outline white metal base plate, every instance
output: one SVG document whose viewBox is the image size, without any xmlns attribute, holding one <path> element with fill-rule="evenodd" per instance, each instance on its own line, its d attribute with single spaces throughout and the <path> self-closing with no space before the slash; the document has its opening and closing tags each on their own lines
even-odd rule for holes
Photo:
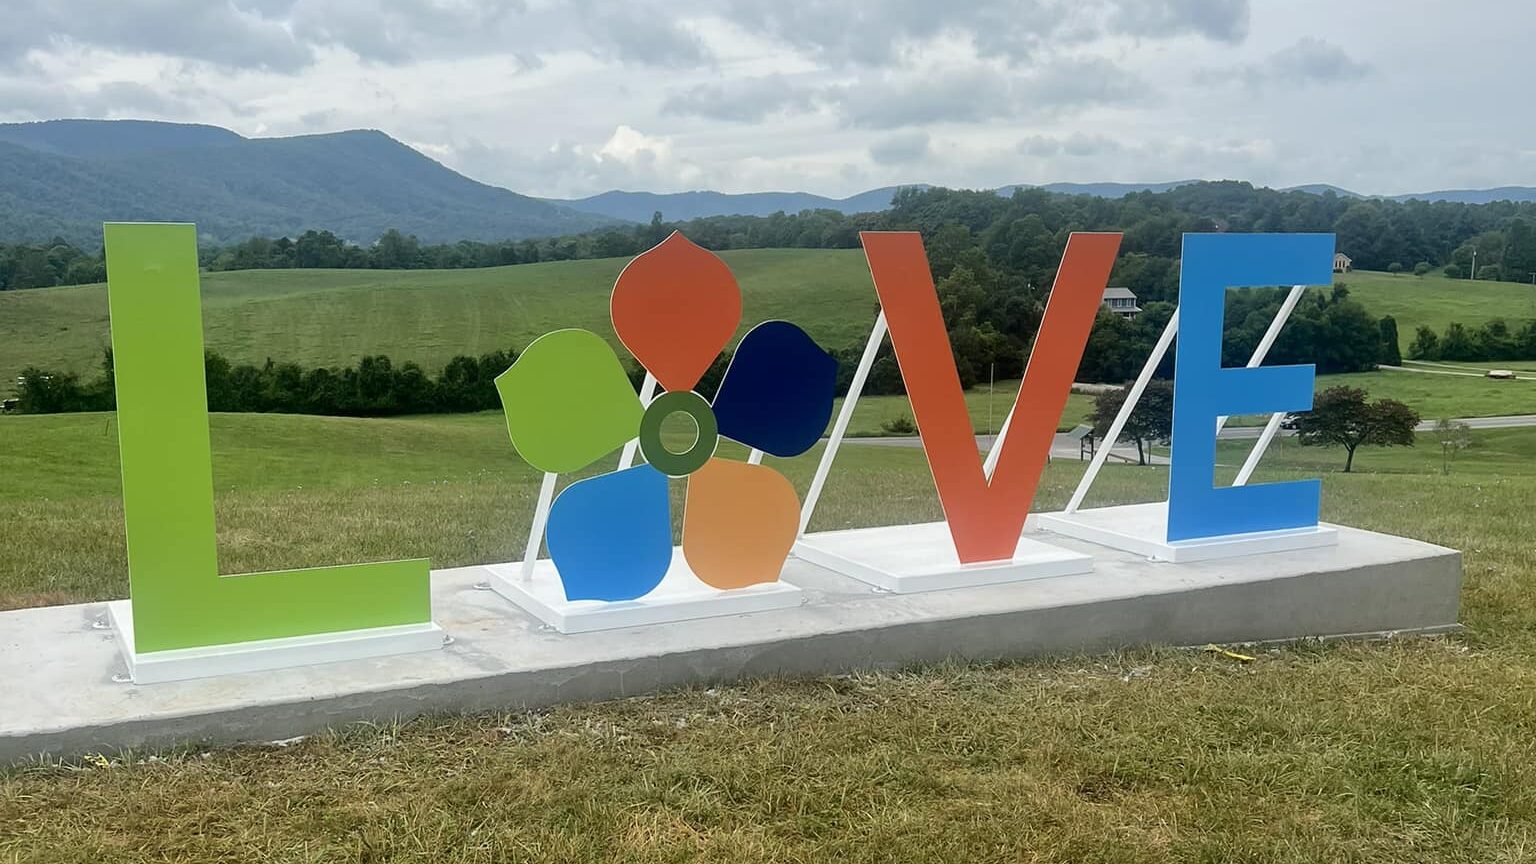
<svg viewBox="0 0 1536 864">
<path fill-rule="evenodd" d="M 661 583 L 647 595 L 632 601 L 567 600 L 556 567 L 550 559 L 537 560 L 530 579 L 521 578 L 522 563 L 487 565 L 492 589 L 560 633 L 572 634 L 676 622 L 798 607 L 804 602 L 800 588 L 782 581 L 726 591 L 711 587 L 698 579 L 688 566 L 680 547 L 674 547 L 672 563 Z"/>
<path fill-rule="evenodd" d="M 1093 570 L 1093 559 L 1089 555 L 1027 538 L 1021 539 L 1014 558 L 1006 561 L 964 564 L 959 561 L 947 523 L 939 522 L 913 525 L 835 531 L 804 535 L 793 549 L 796 557 L 894 593 L 910 593 L 972 587 L 1088 573 Z"/>
<path fill-rule="evenodd" d="M 1172 562 L 1189 562 L 1330 546 L 1337 543 L 1337 527 L 1325 523 L 1306 528 L 1239 534 L 1207 539 L 1170 542 L 1166 541 L 1167 525 L 1167 506 L 1166 501 L 1080 510 L 1074 513 L 1049 513 L 1032 516 L 1030 524 L 1041 530 L 1141 555 L 1151 559 Z"/>
<path fill-rule="evenodd" d="M 212 677 L 245 672 L 266 671 L 349 660 L 387 656 L 440 649 L 444 643 L 444 631 L 433 622 L 209 646 L 140 653 L 136 651 L 131 600 L 108 602 L 108 617 L 133 683 L 144 684 Z"/>
</svg>

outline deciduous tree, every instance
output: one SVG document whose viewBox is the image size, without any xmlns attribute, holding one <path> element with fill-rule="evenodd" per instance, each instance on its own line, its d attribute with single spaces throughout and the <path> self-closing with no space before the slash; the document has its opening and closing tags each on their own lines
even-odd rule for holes
<svg viewBox="0 0 1536 864">
<path fill-rule="evenodd" d="M 1415 443 L 1414 432 L 1420 418 L 1417 412 L 1398 400 L 1382 399 L 1371 402 L 1363 389 L 1338 385 L 1315 395 L 1312 411 L 1288 414 L 1284 427 L 1296 431 L 1300 443 L 1305 446 L 1343 446 L 1347 452 L 1345 472 L 1351 472 L 1356 449 L 1362 445 L 1387 446 L 1411 446 Z"/>
<path fill-rule="evenodd" d="M 1447 418 L 1442 418 L 1436 422 L 1433 432 L 1442 452 L 1442 469 L 1444 474 L 1450 473 L 1452 463 L 1459 452 L 1471 446 L 1473 442 L 1470 425 L 1464 422 Z"/>
<path fill-rule="evenodd" d="M 1151 380 L 1132 412 L 1120 434 L 1120 440 L 1133 439 L 1137 446 L 1138 464 L 1147 465 L 1147 444 L 1167 441 L 1171 434 L 1173 406 L 1173 383 L 1166 380 Z M 1096 437 L 1102 438 L 1125 402 L 1130 385 L 1120 388 L 1103 392 L 1096 399 L 1091 419 Z"/>
</svg>

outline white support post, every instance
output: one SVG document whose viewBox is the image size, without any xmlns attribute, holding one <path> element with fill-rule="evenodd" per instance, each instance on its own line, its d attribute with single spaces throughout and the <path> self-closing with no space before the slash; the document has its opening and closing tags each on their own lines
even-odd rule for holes
<svg viewBox="0 0 1536 864">
<path fill-rule="evenodd" d="M 797 536 L 803 536 L 814 512 L 832 464 L 844 437 L 856 404 L 888 328 L 885 314 L 882 309 L 876 319 L 845 398 L 801 508 L 801 519 Z"/>
<path fill-rule="evenodd" d="M 1292 287 L 1281 307 L 1254 352 L 1247 366 L 1251 368 L 1260 366 L 1306 289 L 1305 285 L 1297 285 Z M 1285 412 L 1276 412 L 1269 418 L 1263 431 L 1248 455 L 1234 482 L 1233 486 L 1243 486 L 1250 479 L 1260 460 L 1279 431 Z M 1228 418 L 1222 417 L 1218 419 L 1217 430 L 1218 434 Z"/>
<path fill-rule="evenodd" d="M 754 448 L 750 452 L 747 461 L 748 464 L 755 465 L 760 465 L 765 454 L 762 450 Z"/>
<path fill-rule="evenodd" d="M 1000 456 L 1000 446 L 1006 436 L 1018 404 L 1016 399 L 998 430 L 991 446 L 988 451 L 983 466 L 985 479 L 990 481 Z M 1022 390 L 1022 380 L 1020 386 Z"/>
<path fill-rule="evenodd" d="M 533 572 L 542 543 L 553 498 L 557 474 L 548 471 L 543 477 L 522 565 L 521 574 L 523 581 L 531 581 Z"/>
<path fill-rule="evenodd" d="M 1175 309 L 1142 369 L 1132 386 L 1085 473 L 1075 490 L 1064 512 L 1073 513 L 1077 511 L 1097 475 L 1102 468 L 1120 434 L 1158 366 L 1167 352 L 1177 332 L 1179 312 Z"/>
<path fill-rule="evenodd" d="M 1260 460 L 1280 429 L 1284 416 L 1284 412 L 1277 412 L 1271 416 L 1259 438 L 1250 452 L 1239 472 L 1234 482 L 1233 486 L 1243 486 L 1250 479 Z"/>
<path fill-rule="evenodd" d="M 624 470 L 632 467 L 638 446 L 638 437 L 625 442 L 618 465 L 618 470 Z M 658 385 L 657 381 L 653 375 L 647 372 L 639 396 L 642 406 L 648 406 L 653 399 Z"/>
<path fill-rule="evenodd" d="M 1072 513 L 1077 511 L 1144 391 L 1153 371 L 1163 358 L 1177 330 L 1178 311 L 1176 310 L 1131 389 L 1131 390 L 1073 495 L 1064 512 Z M 1305 291 L 1306 285 L 1294 285 L 1291 289 L 1248 361 L 1247 368 L 1253 368 L 1261 365 Z M 1236 485 L 1243 485 L 1276 433 L 1284 412 L 1273 416 L 1241 471 Z M 1223 415 L 1217 418 L 1216 430 L 1218 434 L 1229 418 Z"/>
<path fill-rule="evenodd" d="M 1292 287 L 1248 361 L 1247 368 L 1255 368 L 1261 365 L 1305 291 L 1306 285 L 1297 285 Z M 1229 418 L 1225 416 L 1218 417 L 1216 428 L 1219 433 Z"/>
</svg>

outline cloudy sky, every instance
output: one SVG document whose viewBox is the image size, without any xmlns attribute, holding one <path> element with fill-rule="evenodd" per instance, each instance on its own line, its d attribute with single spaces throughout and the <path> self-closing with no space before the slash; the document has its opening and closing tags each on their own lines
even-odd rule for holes
<svg viewBox="0 0 1536 864">
<path fill-rule="evenodd" d="M 472 177 L 538 196 L 579 196 L 614 188 L 664 192 L 708 188 L 726 191 L 801 190 L 839 196 L 902 181 L 985 188 L 1012 183 L 1238 178 L 1273 186 L 1326 182 L 1372 194 L 1536 183 L 1536 118 L 1528 88 L 1536 5 L 1528 0 L 863 0 L 725 0 L 689 3 L 637 0 L 6 0 L 0 36 L 0 120 L 131 117 L 212 123 L 252 136 L 307 134 L 353 128 L 379 128 Z"/>
</svg>

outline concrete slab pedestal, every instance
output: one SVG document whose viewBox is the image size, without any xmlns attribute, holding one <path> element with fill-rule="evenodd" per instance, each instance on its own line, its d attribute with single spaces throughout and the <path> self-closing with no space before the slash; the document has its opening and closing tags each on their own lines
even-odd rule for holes
<svg viewBox="0 0 1536 864">
<path fill-rule="evenodd" d="M 964 564 L 959 561 L 947 523 L 934 523 L 825 532 L 804 535 L 793 550 L 799 558 L 896 594 L 971 587 L 1087 573 L 1093 570 L 1093 557 L 1064 547 L 1022 537 L 1012 560 Z"/>
<path fill-rule="evenodd" d="M 156 684 L 129 685 L 114 634 L 105 628 L 106 603 L 0 612 L 0 762 L 14 763 L 42 753 L 65 755 L 196 742 L 217 744 L 284 739 L 355 721 L 391 721 L 433 712 L 516 711 L 567 702 L 606 699 L 764 675 L 806 676 L 944 660 L 985 660 L 1099 651 L 1146 644 L 1188 645 L 1330 636 L 1443 632 L 1456 626 L 1461 574 L 1460 553 L 1422 542 L 1340 527 L 1335 545 L 1224 559 L 1169 564 L 1067 538 L 1052 541 L 1095 559 L 1093 572 L 1055 578 L 909 594 L 882 593 L 802 560 L 790 559 L 783 578 L 803 591 L 805 602 L 792 608 L 569 635 L 560 634 L 487 589 L 488 569 L 469 567 L 433 573 L 434 618 L 453 641 L 440 650 Z"/>
<path fill-rule="evenodd" d="M 1189 562 L 1300 550 L 1336 544 L 1338 537 L 1337 527 L 1326 523 L 1306 528 L 1230 535 L 1217 538 L 1167 542 L 1167 502 L 1157 502 L 1079 510 L 1072 513 L 1061 512 L 1032 515 L 1028 524 L 1047 533 L 1078 539 L 1144 556 L 1158 561 Z"/>
</svg>

